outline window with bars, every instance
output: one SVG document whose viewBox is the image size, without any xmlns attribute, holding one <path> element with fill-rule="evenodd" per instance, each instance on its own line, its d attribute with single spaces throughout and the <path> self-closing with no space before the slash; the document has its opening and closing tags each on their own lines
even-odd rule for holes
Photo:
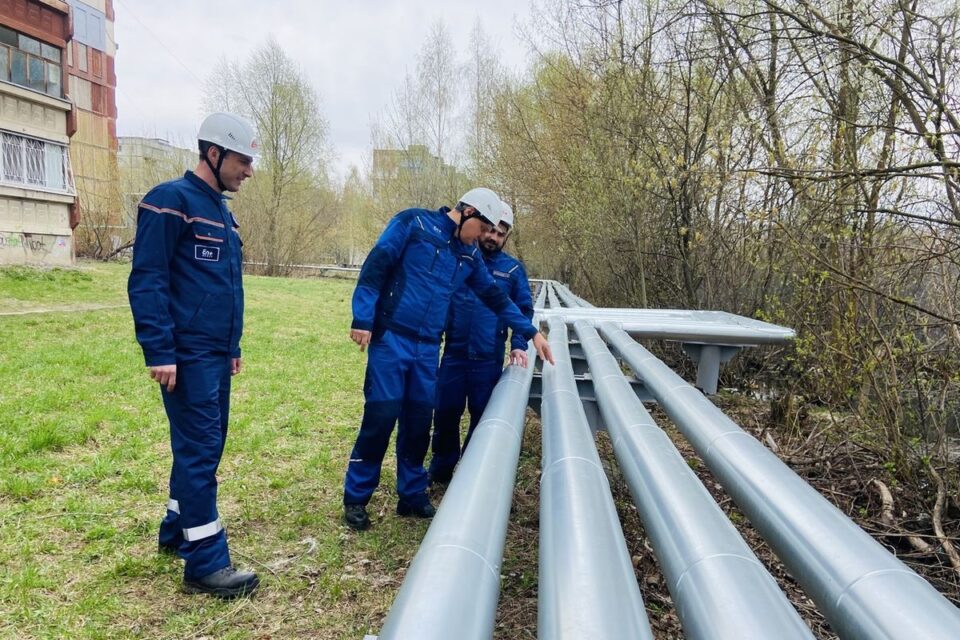
<svg viewBox="0 0 960 640">
<path fill-rule="evenodd" d="M 6 132 L 2 132 L 2 153 L 0 153 L 0 183 L 15 186 L 23 186 L 35 189 L 73 195 L 74 191 L 69 165 L 68 149 L 63 145 Z"/>
</svg>

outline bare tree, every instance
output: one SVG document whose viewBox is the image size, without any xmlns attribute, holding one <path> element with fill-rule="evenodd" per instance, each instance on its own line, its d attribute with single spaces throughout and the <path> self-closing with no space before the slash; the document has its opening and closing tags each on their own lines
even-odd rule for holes
<svg viewBox="0 0 960 640">
<path fill-rule="evenodd" d="M 222 63 L 208 83 L 206 104 L 208 109 L 232 109 L 250 118 L 257 128 L 260 139 L 261 155 L 256 165 L 256 176 L 237 196 L 235 203 L 238 216 L 245 227 L 245 252 L 250 261 L 263 263 L 268 274 L 281 273 L 289 265 L 317 258 L 319 243 L 336 221 L 335 195 L 329 187 L 326 174 L 328 126 L 320 113 L 320 98 L 299 69 L 284 53 L 276 41 L 270 39 L 242 65 Z"/>
</svg>

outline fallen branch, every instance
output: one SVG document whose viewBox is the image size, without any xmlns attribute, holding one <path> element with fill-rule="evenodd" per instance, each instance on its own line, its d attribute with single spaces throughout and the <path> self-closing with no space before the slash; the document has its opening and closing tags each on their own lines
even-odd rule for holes
<svg viewBox="0 0 960 640">
<path fill-rule="evenodd" d="M 934 547 L 920 537 L 903 533 L 901 528 L 895 520 L 894 511 L 894 501 L 893 496 L 889 489 L 883 482 L 875 478 L 869 481 L 868 485 L 876 490 L 879 494 L 881 502 L 881 522 L 892 530 L 898 531 L 901 535 L 905 535 L 911 546 L 916 550 L 922 553 L 933 555 L 935 551 Z"/>
<path fill-rule="evenodd" d="M 936 483 L 937 487 L 937 496 L 932 517 L 932 521 L 934 532 L 944 551 L 948 557 L 955 572 L 960 576 L 960 555 L 950 539 L 944 533 L 942 521 L 944 508 L 946 501 L 946 485 L 941 476 L 932 465 L 928 461 L 927 465 L 928 471 Z"/>
</svg>

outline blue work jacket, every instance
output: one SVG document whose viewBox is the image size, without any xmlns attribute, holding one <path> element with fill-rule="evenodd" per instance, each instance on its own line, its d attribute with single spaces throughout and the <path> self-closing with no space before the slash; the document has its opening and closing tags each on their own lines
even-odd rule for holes
<svg viewBox="0 0 960 640">
<path fill-rule="evenodd" d="M 466 286 L 517 334 L 529 341 L 538 331 L 496 283 L 483 263 L 481 252 L 476 245 L 465 245 L 456 238 L 457 224 L 448 217 L 446 208 L 437 211 L 410 209 L 402 211 L 394 216 L 364 262 L 352 300 L 353 317 L 352 328 L 372 331 L 375 338 L 386 330 L 423 342 L 439 344 L 445 327 L 449 308 L 454 293 Z"/>
<path fill-rule="evenodd" d="M 160 184 L 151 190 L 139 204 L 132 267 L 128 282 L 128 294 L 134 319 L 137 339 L 143 350 L 147 366 L 175 364 L 177 351 L 202 351 L 219 352 L 240 358 L 240 340 L 243 326 L 242 249 L 238 224 L 225 203 L 225 197 L 189 170 L 182 178 Z"/>
<path fill-rule="evenodd" d="M 444 354 L 478 360 L 503 360 L 508 325 L 482 303 L 470 288 L 463 288 L 455 292 L 450 308 L 444 340 Z M 502 250 L 489 255 L 482 253 L 484 263 L 494 280 L 528 319 L 533 319 L 533 301 L 526 272 L 521 262 Z M 511 342 L 511 350 L 527 348 L 527 339 L 514 332 Z"/>
</svg>

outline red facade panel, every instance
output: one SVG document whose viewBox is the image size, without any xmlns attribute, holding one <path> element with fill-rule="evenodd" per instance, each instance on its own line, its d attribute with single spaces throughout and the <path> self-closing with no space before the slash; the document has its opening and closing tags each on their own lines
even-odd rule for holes
<svg viewBox="0 0 960 640">
<path fill-rule="evenodd" d="M 69 31 L 68 13 L 57 10 L 49 5 L 29 0 L 0 0 L 0 23 L 23 33 L 61 48 L 65 46 Z"/>
</svg>

